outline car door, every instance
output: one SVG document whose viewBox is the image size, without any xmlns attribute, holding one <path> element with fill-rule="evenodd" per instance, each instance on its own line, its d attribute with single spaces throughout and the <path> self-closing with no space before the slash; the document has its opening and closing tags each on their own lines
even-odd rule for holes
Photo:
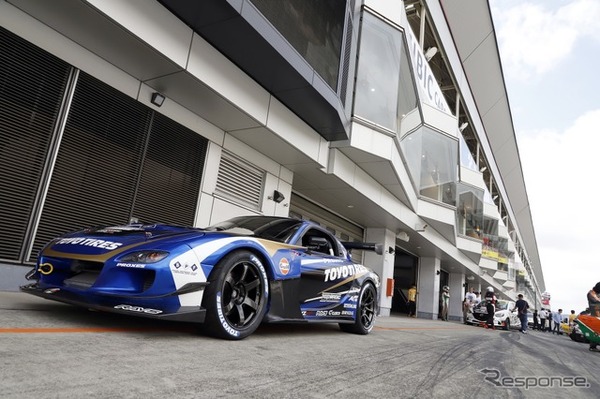
<svg viewBox="0 0 600 399">
<path fill-rule="evenodd" d="M 354 264 L 340 254 L 340 250 L 337 240 L 327 231 L 313 227 L 308 229 L 302 236 L 300 245 L 308 249 L 293 261 L 300 262 L 301 277 L 299 298 L 301 310 L 304 317 L 309 320 L 341 320 L 348 319 L 353 317 L 359 290 L 355 277 L 361 266 Z"/>
</svg>

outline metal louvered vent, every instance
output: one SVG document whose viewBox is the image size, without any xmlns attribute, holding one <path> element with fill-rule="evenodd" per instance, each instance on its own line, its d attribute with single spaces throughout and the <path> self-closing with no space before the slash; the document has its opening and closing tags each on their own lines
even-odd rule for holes
<svg viewBox="0 0 600 399">
<path fill-rule="evenodd" d="M 155 112 L 148 145 L 140 176 L 138 189 L 131 216 L 145 222 L 154 222 L 171 223 L 183 225 L 193 225 L 205 158 L 208 145 L 208 140 L 165 116 Z"/>
<path fill-rule="evenodd" d="M 231 154 L 223 152 L 221 158 L 218 175 L 215 193 L 216 194 L 246 207 L 256 210 L 260 209 L 262 194 L 262 189 L 264 178 L 264 171 L 257 168 L 235 157 Z"/>
<path fill-rule="evenodd" d="M 143 149 L 149 127 L 151 109 L 81 71 L 67 122 L 36 235 L 33 256 L 48 241 L 60 234 L 80 228 L 97 225 L 126 223 L 130 215 Z"/>
<path fill-rule="evenodd" d="M 345 42 L 343 52 L 342 60 L 341 77 L 339 81 L 340 83 L 340 97 L 342 102 L 345 107 L 346 103 L 346 97 L 347 93 L 348 79 L 350 63 L 350 57 L 352 41 L 353 29 L 352 14 L 348 12 L 347 19 L 346 35 Z"/>
<path fill-rule="evenodd" d="M 44 167 L 70 69 L 69 65 L 15 35 L 0 27 L 0 259 L 18 261 L 40 181 L 44 171 Z"/>
</svg>

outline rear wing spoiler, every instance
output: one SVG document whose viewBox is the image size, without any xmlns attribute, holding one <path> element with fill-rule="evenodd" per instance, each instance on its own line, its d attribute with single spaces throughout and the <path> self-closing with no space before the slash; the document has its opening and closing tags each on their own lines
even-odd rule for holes
<svg viewBox="0 0 600 399">
<path fill-rule="evenodd" d="M 384 245 L 382 244 L 371 243 L 357 242 L 341 242 L 344 247 L 349 250 L 353 249 L 373 251 L 379 255 L 383 255 L 384 251 Z"/>
</svg>

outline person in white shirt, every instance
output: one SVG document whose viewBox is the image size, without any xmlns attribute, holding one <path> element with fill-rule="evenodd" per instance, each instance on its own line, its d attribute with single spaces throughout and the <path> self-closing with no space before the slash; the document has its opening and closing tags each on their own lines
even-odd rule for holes
<svg viewBox="0 0 600 399">
<path fill-rule="evenodd" d="M 562 335 L 563 334 L 561 330 L 561 324 L 563 316 L 562 315 L 562 309 L 558 309 L 558 311 L 554 313 L 553 312 L 552 319 L 553 317 L 554 327 L 552 332 L 554 335 L 554 333 Z"/>
<path fill-rule="evenodd" d="M 473 287 L 470 287 L 468 292 L 465 294 L 465 298 L 468 302 L 473 303 L 474 303 L 476 296 L 474 292 Z"/>
<path fill-rule="evenodd" d="M 539 313 L 540 321 L 540 325 L 539 327 L 540 331 L 545 332 L 546 330 L 546 320 L 548 316 L 548 314 L 544 308 L 541 308 L 540 312 Z"/>
</svg>

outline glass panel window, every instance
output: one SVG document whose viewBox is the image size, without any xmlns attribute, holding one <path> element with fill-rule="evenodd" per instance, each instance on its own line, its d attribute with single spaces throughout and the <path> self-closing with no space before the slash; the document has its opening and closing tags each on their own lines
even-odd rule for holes
<svg viewBox="0 0 600 399">
<path fill-rule="evenodd" d="M 478 171 L 478 167 L 463 136 L 459 132 L 460 155 L 460 162 L 461 166 L 473 170 Z"/>
<path fill-rule="evenodd" d="M 250 0 L 256 7 L 273 25 L 282 35 L 335 91 L 337 85 L 345 17 L 346 1 L 334 0 L 288 0 L 284 1 L 262 0 Z"/>
<path fill-rule="evenodd" d="M 408 164 L 410 173 L 422 196 L 451 205 L 456 206 L 456 185 L 458 181 L 458 146 L 456 140 L 426 127 L 421 127 L 416 131 L 404 137 L 401 142 L 401 149 Z"/>
<path fill-rule="evenodd" d="M 400 84 L 400 59 L 403 52 L 402 39 L 402 33 L 388 24 L 368 13 L 364 13 L 363 18 L 357 72 L 357 78 L 354 111 L 356 115 L 395 132 L 397 131 L 397 112 L 399 108 L 398 88 Z"/>
<path fill-rule="evenodd" d="M 508 264 L 508 239 L 499 236 L 499 227 L 498 229 L 499 222 L 497 219 L 489 218 L 484 216 L 484 226 L 482 238 L 483 240 L 482 256 L 489 259 L 496 260 L 500 266 L 500 264 Z M 502 266 L 506 272 L 509 268 Z"/>
<path fill-rule="evenodd" d="M 400 124 L 403 118 L 417 108 L 418 104 L 416 91 L 410 64 L 406 49 L 403 45 L 401 48 L 401 58 L 400 62 L 401 66 L 399 79 L 398 98 L 398 106 L 397 115 Z"/>
<path fill-rule="evenodd" d="M 458 183 L 457 187 L 458 193 L 457 222 L 459 234 L 474 238 L 481 239 L 483 231 L 483 190 L 462 183 Z"/>
</svg>

